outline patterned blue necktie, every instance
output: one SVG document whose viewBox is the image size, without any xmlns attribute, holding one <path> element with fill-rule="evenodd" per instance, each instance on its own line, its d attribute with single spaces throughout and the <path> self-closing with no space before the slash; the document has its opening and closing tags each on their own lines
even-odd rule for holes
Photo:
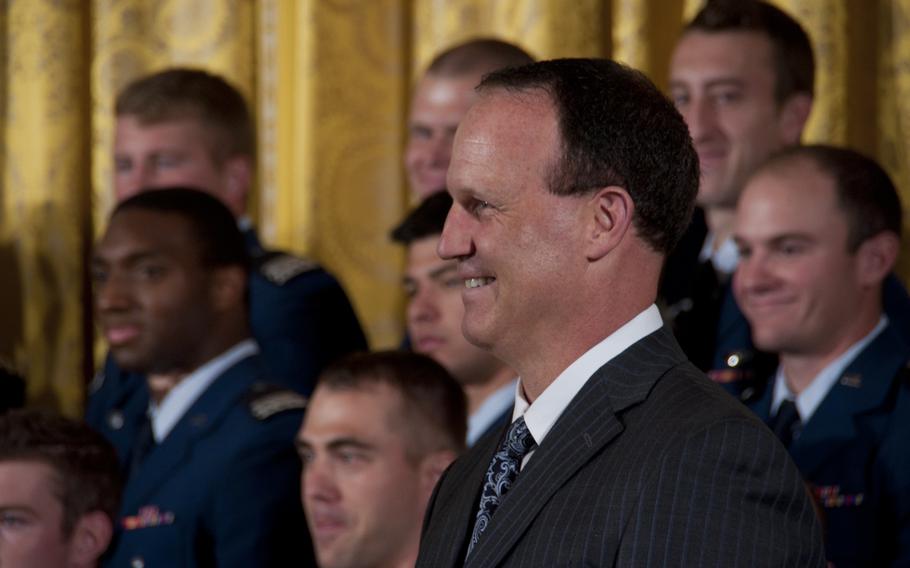
<svg viewBox="0 0 910 568">
<path fill-rule="evenodd" d="M 524 418 L 520 417 L 510 427 L 500 448 L 494 456 L 486 473 L 485 481 L 473 530 L 466 557 L 470 556 L 471 552 L 489 523 L 492 517 L 502 500 L 513 484 L 521 467 L 522 458 L 537 445 L 527 427 Z"/>
</svg>

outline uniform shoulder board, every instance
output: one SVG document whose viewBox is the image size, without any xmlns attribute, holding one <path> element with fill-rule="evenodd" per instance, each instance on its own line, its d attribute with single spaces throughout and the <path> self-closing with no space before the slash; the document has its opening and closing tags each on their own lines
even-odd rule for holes
<svg viewBox="0 0 910 568">
<path fill-rule="evenodd" d="M 281 252 L 264 254 L 257 259 L 258 271 L 268 280 L 278 285 L 283 285 L 298 275 L 320 268 L 314 260 Z"/>
<path fill-rule="evenodd" d="M 307 403 L 306 397 L 294 391 L 274 385 L 263 383 L 257 383 L 252 386 L 247 396 L 248 407 L 253 417 L 259 421 L 263 421 L 279 413 L 290 410 L 301 410 L 305 408 Z"/>
</svg>

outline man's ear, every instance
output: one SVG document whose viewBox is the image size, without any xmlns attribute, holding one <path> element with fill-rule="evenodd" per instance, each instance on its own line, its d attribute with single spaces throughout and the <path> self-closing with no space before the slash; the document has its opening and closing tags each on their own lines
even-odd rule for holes
<svg viewBox="0 0 910 568">
<path fill-rule="evenodd" d="M 428 499 L 442 474 L 446 469 L 457 457 L 456 453 L 450 450 L 441 450 L 429 454 L 422 459 L 420 467 L 420 475 L 421 493 L 425 495 Z"/>
<path fill-rule="evenodd" d="M 92 511 L 82 516 L 76 523 L 69 542 L 68 568 L 90 568 L 94 567 L 111 542 L 113 531 L 111 520 L 106 514 L 100 511 Z"/>
<path fill-rule="evenodd" d="M 779 115 L 779 124 L 781 136 L 781 142 L 786 146 L 793 145 L 800 143 L 801 136 L 810 115 L 813 103 L 813 99 L 811 95 L 803 93 L 799 93 L 789 97 L 781 107 Z"/>
<path fill-rule="evenodd" d="M 634 204 L 628 192 L 623 188 L 616 186 L 610 186 L 600 189 L 590 198 L 587 211 L 590 228 L 587 232 L 587 243 L 586 256 L 589 261 L 594 261 L 600 259 L 614 249 L 622 240 L 631 227 L 634 213 Z"/>
<path fill-rule="evenodd" d="M 232 265 L 228 266 L 213 268 L 212 291 L 212 299 L 214 307 L 219 311 L 231 308 L 243 304 L 246 292 L 247 282 L 246 272 L 240 266 Z"/>
<path fill-rule="evenodd" d="M 247 201 L 253 180 L 253 169 L 251 157 L 239 155 L 227 159 L 224 163 L 223 168 L 224 200 L 236 217 L 245 216 L 247 209 Z"/>
<path fill-rule="evenodd" d="M 900 239 L 896 234 L 890 231 L 883 231 L 878 234 L 866 239 L 860 246 L 856 253 L 857 260 L 856 275 L 858 283 L 869 286 L 879 286 L 882 282 L 893 269 L 900 249 Z"/>
</svg>

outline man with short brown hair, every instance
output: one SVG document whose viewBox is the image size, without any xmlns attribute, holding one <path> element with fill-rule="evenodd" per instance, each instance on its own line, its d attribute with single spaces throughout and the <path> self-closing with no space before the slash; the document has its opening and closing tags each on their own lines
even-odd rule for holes
<svg viewBox="0 0 910 568">
<path fill-rule="evenodd" d="M 109 443 L 86 425 L 57 415 L 31 410 L 14 410 L 0 416 L 0 566 L 11 568 L 57 567 L 62 568 L 93 568 L 112 540 L 122 484 L 116 453 Z"/>
<path fill-rule="evenodd" d="M 738 204 L 734 235 L 741 257 L 734 279 L 734 292 L 752 327 L 752 335 L 757 347 L 780 354 L 778 368 L 760 379 L 744 401 L 775 431 L 794 459 L 824 513 L 827 536 L 827 559 L 835 566 L 907 566 L 910 562 L 910 372 L 907 367 L 908 349 L 882 306 L 882 283 L 891 272 L 899 252 L 902 217 L 899 195 L 885 171 L 874 161 L 854 151 L 825 145 L 790 148 L 760 167 L 749 180 Z"/>
<path fill-rule="evenodd" d="M 356 568 L 364 565 L 379 568 L 411 568 L 416 558 L 421 525 L 427 501 L 441 473 L 464 448 L 465 422 L 465 401 L 460 387 L 441 366 L 426 356 L 402 351 L 352 355 L 332 365 L 321 377 L 296 440 L 304 468 L 301 480 L 303 501 L 319 564 L 323 568 Z"/>
</svg>

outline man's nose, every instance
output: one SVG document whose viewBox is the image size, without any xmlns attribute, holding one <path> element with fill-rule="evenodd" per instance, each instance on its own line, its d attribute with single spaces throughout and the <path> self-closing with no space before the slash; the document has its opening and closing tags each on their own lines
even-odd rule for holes
<svg viewBox="0 0 910 568">
<path fill-rule="evenodd" d="M 469 257 L 474 253 L 471 234 L 473 220 L 466 210 L 455 201 L 450 209 L 437 247 L 437 254 L 445 260 L 458 259 Z"/>
</svg>

